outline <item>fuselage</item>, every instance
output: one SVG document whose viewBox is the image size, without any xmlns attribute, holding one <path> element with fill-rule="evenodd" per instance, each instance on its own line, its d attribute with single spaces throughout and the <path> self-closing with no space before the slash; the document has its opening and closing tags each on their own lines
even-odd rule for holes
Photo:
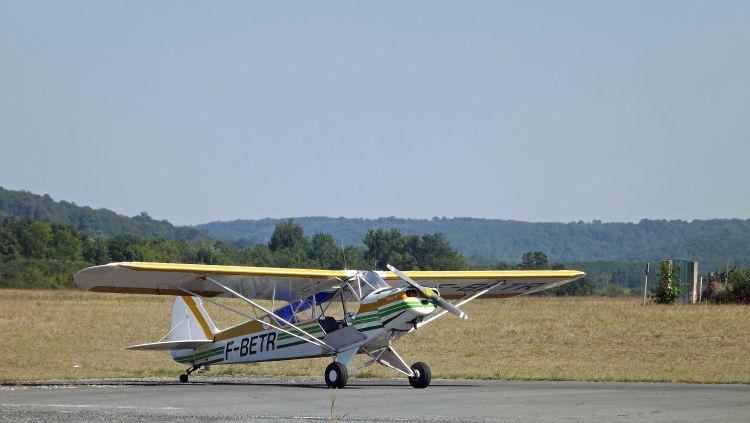
<svg viewBox="0 0 750 423">
<path fill-rule="evenodd" d="M 271 314 L 259 319 L 265 322 L 249 321 L 218 332 L 214 336 L 214 342 L 193 350 L 174 350 L 171 355 L 177 362 L 194 366 L 282 360 L 336 355 L 339 350 L 361 347 L 367 348 L 385 345 L 416 329 L 417 323 L 436 310 L 434 301 L 425 297 L 419 292 L 410 288 L 382 288 L 372 292 L 362 299 L 356 314 L 347 314 L 340 320 L 327 317 L 299 322 L 295 324 L 304 334 L 290 325 L 279 322 Z M 309 342 L 309 337 L 313 337 L 323 342 L 338 347 L 336 351 Z M 285 330 L 274 329 L 272 325 Z"/>
</svg>

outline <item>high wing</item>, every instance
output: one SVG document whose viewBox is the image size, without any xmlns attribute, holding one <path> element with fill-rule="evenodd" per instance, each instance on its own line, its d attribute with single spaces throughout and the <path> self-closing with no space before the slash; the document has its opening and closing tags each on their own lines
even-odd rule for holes
<svg viewBox="0 0 750 423">
<path fill-rule="evenodd" d="M 78 272 L 73 278 L 78 286 L 89 291 L 100 292 L 170 295 L 186 295 L 185 290 L 204 297 L 230 297 L 234 296 L 210 281 L 207 277 L 248 298 L 259 299 L 293 301 L 327 289 L 331 289 L 341 285 L 347 279 L 355 275 L 355 271 L 337 271 L 306 269 L 293 269 L 208 265 L 134 262 L 122 262 L 86 268 Z"/>
<path fill-rule="evenodd" d="M 490 289 L 487 293 L 482 295 L 483 298 L 505 298 L 528 294 L 555 287 L 571 282 L 585 276 L 584 272 L 572 270 L 535 270 L 533 271 L 408 271 L 402 272 L 423 286 L 438 289 L 441 297 L 450 299 L 463 298 Z M 393 286 L 404 286 L 406 285 L 394 272 L 379 272 L 388 283 Z"/>
<path fill-rule="evenodd" d="M 75 281 L 80 287 L 90 291 L 101 292 L 171 295 L 185 295 L 187 291 L 205 297 L 231 297 L 235 296 L 205 278 L 214 280 L 226 287 L 248 298 L 289 301 L 295 301 L 325 290 L 335 289 L 358 272 L 351 270 L 331 270 L 297 269 L 166 263 L 120 262 L 83 269 L 75 275 Z M 584 272 L 568 270 L 544 271 L 408 271 L 404 273 L 423 286 L 437 288 L 443 298 L 464 298 L 489 289 L 483 297 L 505 298 L 532 293 L 564 284 L 585 276 Z M 406 286 L 394 272 L 376 272 L 393 286 Z"/>
</svg>

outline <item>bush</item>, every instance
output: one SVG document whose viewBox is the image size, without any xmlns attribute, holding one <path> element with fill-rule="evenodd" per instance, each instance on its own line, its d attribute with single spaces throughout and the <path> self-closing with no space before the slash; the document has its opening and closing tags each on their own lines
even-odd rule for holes
<svg viewBox="0 0 750 423">
<path fill-rule="evenodd" d="M 742 270 L 738 271 L 730 272 L 729 279 L 729 296 L 733 302 L 746 304 L 750 304 L 750 270 Z"/>
<path fill-rule="evenodd" d="M 77 288 L 72 278 L 76 272 L 90 265 L 89 263 L 81 261 L 61 261 L 53 259 L 19 259 L 0 263 L 0 288 L 46 289 L 64 289 Z"/>
<path fill-rule="evenodd" d="M 660 263 L 660 270 L 659 274 L 660 280 L 660 284 L 651 288 L 651 294 L 657 304 L 672 304 L 683 294 L 678 282 L 678 269 L 673 266 L 673 262 L 669 260 L 665 260 Z"/>
<path fill-rule="evenodd" d="M 717 303 L 733 303 L 750 304 L 750 270 L 742 270 L 732 269 L 727 272 L 717 272 L 718 276 L 716 280 L 712 280 L 704 289 L 702 294 L 704 300 Z"/>
<path fill-rule="evenodd" d="M 705 301 L 720 303 L 730 302 L 731 300 L 728 298 L 729 292 L 723 281 L 712 281 L 705 285 L 702 294 L 702 299 Z"/>
</svg>

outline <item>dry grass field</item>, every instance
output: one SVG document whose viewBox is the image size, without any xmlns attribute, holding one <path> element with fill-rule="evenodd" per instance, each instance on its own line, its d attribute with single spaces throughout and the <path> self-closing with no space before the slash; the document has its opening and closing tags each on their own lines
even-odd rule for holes
<svg viewBox="0 0 750 423">
<path fill-rule="evenodd" d="M 638 299 L 564 298 L 522 298 L 502 300 L 477 300 L 466 308 L 471 319 L 463 321 L 447 316 L 397 342 L 396 348 L 408 362 L 425 361 L 431 365 L 434 377 L 548 380 L 639 381 L 670 381 L 724 383 L 750 383 L 750 306 L 714 305 L 640 306 Z M 70 378 L 176 376 L 185 369 L 163 352 L 126 351 L 128 345 L 159 340 L 169 329 L 172 297 L 97 294 L 77 291 L 40 291 L 0 290 L 0 327 L 3 337 L 0 347 L 0 381 Z M 330 358 L 214 367 L 212 375 L 320 375 Z M 375 365 L 361 372 L 354 369 L 365 360 L 359 357 L 349 371 L 354 375 L 373 377 L 395 377 L 396 373 Z M 209 311 L 220 328 L 237 320 L 213 306 Z"/>
</svg>

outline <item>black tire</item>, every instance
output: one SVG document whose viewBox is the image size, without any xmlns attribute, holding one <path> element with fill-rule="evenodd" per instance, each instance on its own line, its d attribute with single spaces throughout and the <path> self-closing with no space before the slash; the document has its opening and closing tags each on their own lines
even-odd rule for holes
<svg viewBox="0 0 750 423">
<path fill-rule="evenodd" d="M 411 366 L 411 370 L 415 373 L 415 377 L 408 377 L 409 381 L 412 387 L 420 389 L 426 388 L 430 384 L 431 380 L 431 371 L 429 367 L 426 363 L 421 362 L 417 362 Z"/>
<path fill-rule="evenodd" d="M 188 381 L 188 375 L 186 374 L 181 374 L 179 377 L 179 381 L 182 383 L 187 383 Z"/>
<path fill-rule="evenodd" d="M 327 386 L 332 389 L 340 389 L 345 387 L 347 383 L 348 377 L 348 372 L 346 367 L 342 363 L 338 362 L 333 362 L 327 366 L 324 376 Z"/>
</svg>

